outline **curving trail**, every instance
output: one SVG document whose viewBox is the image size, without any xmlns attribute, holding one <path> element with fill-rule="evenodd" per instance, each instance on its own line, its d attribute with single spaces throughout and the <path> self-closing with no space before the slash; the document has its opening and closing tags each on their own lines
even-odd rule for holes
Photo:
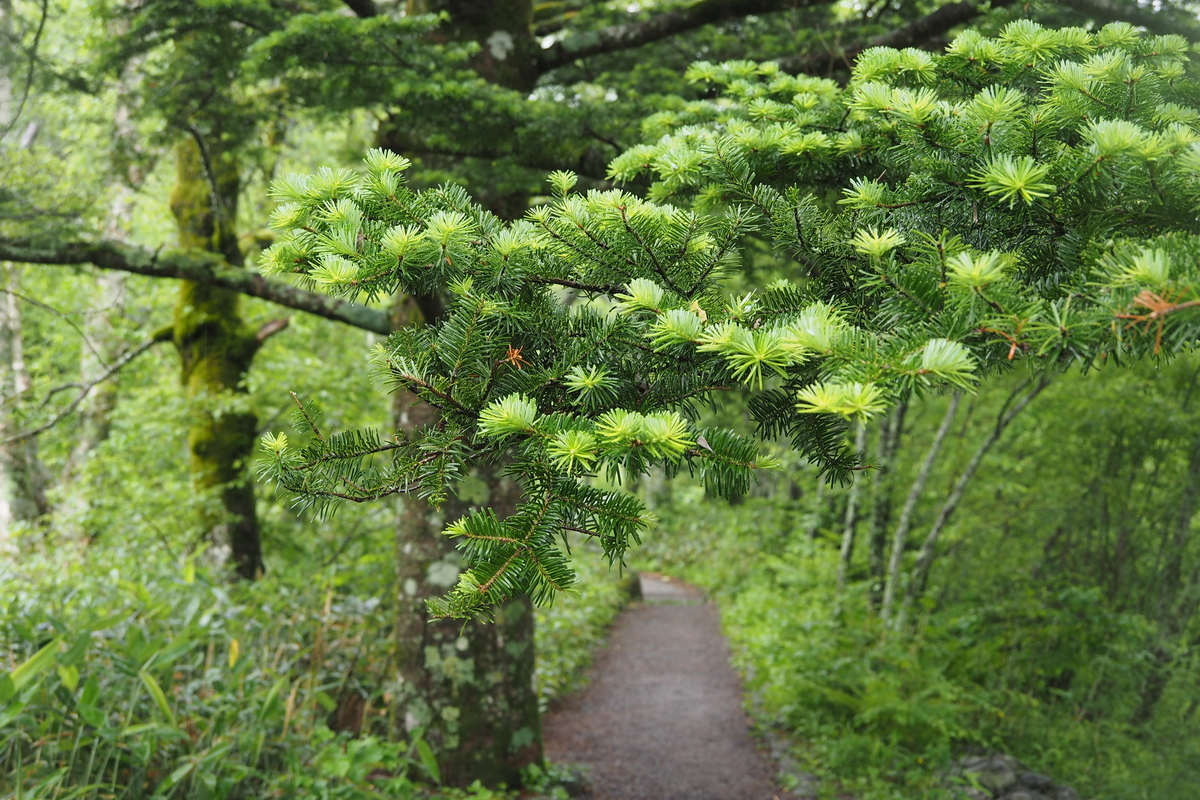
<svg viewBox="0 0 1200 800">
<path fill-rule="evenodd" d="M 742 708 L 741 684 L 729 663 L 728 645 L 721 633 L 715 604 L 706 603 L 700 590 L 669 578 L 642 574 L 644 600 L 621 613 L 614 625 L 607 645 L 597 656 L 589 686 L 544 717 L 546 753 L 552 760 L 589 766 L 590 800 L 785 800 L 788 796 L 776 787 L 773 769 L 750 736 L 750 721 Z"/>
</svg>

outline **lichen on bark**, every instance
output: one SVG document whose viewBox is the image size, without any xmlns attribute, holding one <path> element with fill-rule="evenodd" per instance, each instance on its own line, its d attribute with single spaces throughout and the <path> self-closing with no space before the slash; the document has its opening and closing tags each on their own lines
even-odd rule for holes
<svg viewBox="0 0 1200 800">
<path fill-rule="evenodd" d="M 444 535 L 445 525 L 468 511 L 468 501 L 454 496 L 438 510 L 413 494 L 403 497 L 396 533 L 397 569 L 396 663 L 398 688 L 394 701 L 396 724 L 409 732 L 419 729 L 436 752 L 444 782 L 463 787 L 478 779 L 488 786 L 519 786 L 523 767 L 542 763 L 542 735 L 535 688 L 534 613 L 528 597 L 518 597 L 494 609 L 494 621 L 430 620 L 425 600 L 445 594 L 456 582 L 460 561 L 452 541 Z M 493 468 L 480 470 L 477 476 L 487 487 L 486 496 L 472 498 L 503 516 L 514 512 L 521 489 Z M 403 390 L 394 399 L 395 427 L 404 431 L 437 423 L 437 410 Z M 397 324 L 413 323 L 425 318 L 414 299 L 407 298 L 397 304 Z M 426 312 L 437 304 L 423 303 Z"/>
</svg>

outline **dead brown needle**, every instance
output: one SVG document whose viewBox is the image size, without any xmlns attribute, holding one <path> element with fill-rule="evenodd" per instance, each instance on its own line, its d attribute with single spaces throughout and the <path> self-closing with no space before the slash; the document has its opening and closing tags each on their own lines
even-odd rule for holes
<svg viewBox="0 0 1200 800">
<path fill-rule="evenodd" d="M 521 348 L 515 348 L 510 345 L 508 348 L 506 357 L 502 361 L 506 362 L 520 369 L 529 363 L 521 356 Z"/>
</svg>

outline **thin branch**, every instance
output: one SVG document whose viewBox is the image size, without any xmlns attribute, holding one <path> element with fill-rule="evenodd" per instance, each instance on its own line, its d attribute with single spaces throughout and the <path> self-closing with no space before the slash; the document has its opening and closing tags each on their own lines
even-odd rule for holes
<svg viewBox="0 0 1200 800">
<path fill-rule="evenodd" d="M 881 613 L 881 619 L 886 623 L 890 622 L 895 601 L 902 558 L 917 503 L 924 491 L 925 486 L 952 424 L 962 397 L 961 392 L 955 392 L 950 401 L 940 426 L 917 476 L 910 488 L 893 537 L 891 553 L 885 582 Z"/>
<path fill-rule="evenodd" d="M 290 323 L 290 318 L 285 317 L 274 320 L 263 325 L 256 333 L 256 340 L 260 345 L 272 336 L 280 332 L 288 327 Z"/>
<path fill-rule="evenodd" d="M 707 25 L 752 15 L 825 4 L 830 0 L 698 0 L 675 10 L 659 14 L 644 20 L 571 35 L 542 50 L 538 55 L 538 70 L 543 73 L 591 56 L 622 51 L 648 44 Z"/>
<path fill-rule="evenodd" d="M 29 54 L 29 62 L 21 97 L 17 108 L 12 118 L 0 134 L 0 139 L 6 137 L 12 130 L 20 119 L 28 99 L 34 78 L 37 59 L 37 53 L 45 27 L 48 15 L 48 0 L 41 0 L 41 14 Z"/>
<path fill-rule="evenodd" d="M 806 73 L 824 74 L 844 67 L 865 50 L 875 47 L 885 47 L 900 48 L 918 46 L 944 34 L 956 27 L 968 23 L 985 12 L 985 3 L 980 0 L 965 0 L 946 5 L 898 29 L 841 50 L 830 49 L 825 52 L 803 54 L 777 60 L 783 71 L 793 74 Z M 992 0 L 990 8 L 998 8 L 1013 4 L 1016 0 Z"/>
<path fill-rule="evenodd" d="M 151 277 L 180 279 L 227 289 L 382 335 L 390 333 L 392 329 L 387 313 L 295 287 L 281 280 L 273 279 L 230 265 L 218 255 L 208 252 L 175 250 L 161 253 L 112 241 L 74 242 L 53 246 L 40 245 L 17 239 L 0 239 L 0 260 L 47 265 L 69 265 L 90 263 L 101 269 L 118 270 Z"/>
<path fill-rule="evenodd" d="M 936 548 L 940 535 L 960 503 L 965 491 L 985 456 L 1000 438 L 1007 427 L 1052 381 L 1049 377 L 1043 376 L 1034 387 L 1014 402 L 1018 392 L 1011 394 L 1003 407 L 989 436 L 980 445 L 956 481 L 938 516 L 922 544 L 908 585 L 899 619 L 896 628 L 901 627 L 917 597 L 923 593 L 932 563 L 936 555 Z"/>
<path fill-rule="evenodd" d="M 855 479 L 850 488 L 848 495 L 836 581 L 837 593 L 836 603 L 840 606 L 844 592 L 853 552 L 860 515 L 860 504 L 862 489 L 862 480 Z M 865 459 L 867 444 L 867 426 L 862 420 L 857 423 L 855 442 L 855 451 L 860 459 Z"/>
<path fill-rule="evenodd" d="M 80 337 L 86 346 L 96 358 L 102 366 L 107 366 L 104 358 L 83 330 L 64 313 L 46 304 L 6 287 L 0 287 L 0 292 L 7 293 L 56 317 L 67 323 Z"/>
<path fill-rule="evenodd" d="M 43 424 L 35 428 L 4 439 L 0 440 L 0 446 L 7 445 L 33 438 L 48 430 L 73 413 L 88 396 L 93 388 L 114 375 L 140 355 L 162 340 L 160 337 L 152 337 L 134 348 L 119 358 L 100 375 L 90 382 L 79 386 L 79 391 L 77 395 L 68 406 Z"/>
</svg>

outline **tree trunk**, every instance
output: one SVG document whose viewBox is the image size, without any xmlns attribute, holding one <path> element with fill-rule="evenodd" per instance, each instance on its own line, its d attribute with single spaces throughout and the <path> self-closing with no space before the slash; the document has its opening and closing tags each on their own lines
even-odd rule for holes
<svg viewBox="0 0 1200 800">
<path fill-rule="evenodd" d="M 886 560 L 887 534 L 891 519 L 891 503 L 890 490 L 892 478 L 892 465 L 903 431 L 904 418 L 907 410 L 907 401 L 902 401 L 888 416 L 881 427 L 878 467 L 871 483 L 871 522 L 868 559 L 871 581 L 869 600 L 872 609 L 877 613 L 881 607 L 886 576 Z"/>
<path fill-rule="evenodd" d="M 853 553 L 859 517 L 859 511 L 863 474 L 855 475 L 848 494 L 842 541 L 840 550 L 836 584 L 839 602 L 844 591 Z M 855 451 L 861 460 L 865 457 L 867 441 L 867 427 L 865 422 L 859 421 L 856 428 Z"/>
<path fill-rule="evenodd" d="M 939 514 L 921 546 L 905 595 L 901 617 L 901 625 L 916 599 L 923 594 L 931 566 L 936 556 L 936 547 L 942 532 L 961 501 L 966 489 L 985 456 L 1000 438 L 1007 427 L 1050 382 L 1048 378 L 1043 378 L 1028 392 L 1013 404 L 1020 390 L 1014 391 L 1002 409 L 995 425 L 989 435 L 979 446 L 955 483 Z"/>
<path fill-rule="evenodd" d="M 46 495 L 49 475 L 39 456 L 36 436 L 0 445 L 0 551 L 16 551 L 13 535 L 21 526 L 34 524 L 50 511 Z M 2 264 L 0 274 L 5 291 L 0 296 L 0 439 L 6 439 L 19 432 L 13 411 L 19 406 L 19 398 L 30 390 L 30 379 L 25 361 L 22 319 L 19 299 L 10 292 L 18 290 L 19 268 L 11 264 Z"/>
<path fill-rule="evenodd" d="M 446 13 L 450 19 L 435 35 L 443 41 L 476 42 L 481 48 L 470 60 L 470 67 L 482 77 L 495 84 L 527 93 L 533 89 L 538 77 L 537 57 L 541 47 L 532 35 L 533 1 L 528 0 L 408 0 L 409 13 Z"/>
<path fill-rule="evenodd" d="M 252 580 L 263 568 L 254 491 L 248 468 L 257 443 L 257 418 L 247 407 L 245 377 L 262 342 L 283 326 L 275 322 L 256 332 L 245 323 L 240 314 L 240 294 L 230 290 L 183 281 L 173 319 L 173 340 L 182 360 L 181 381 L 191 408 L 188 442 L 194 487 L 202 495 L 201 523 L 216 563 L 231 561 L 239 576 Z M 233 154 L 203 149 L 194 138 L 177 145 L 177 181 L 169 203 L 178 225 L 180 246 L 217 252 L 233 265 L 241 265 L 242 258 L 234 232 L 239 185 L 238 164 Z"/>
<path fill-rule="evenodd" d="M 442 532 L 446 523 L 466 512 L 465 504 L 452 497 L 438 513 L 413 495 L 405 496 L 397 530 L 398 595 L 397 646 L 402 687 L 397 707 L 406 730 L 420 729 L 437 754 L 444 782 L 462 787 L 477 779 L 489 786 L 519 786 L 521 768 L 542 762 L 542 737 L 534 680 L 534 620 L 531 602 L 523 597 L 496 608 L 494 624 L 430 619 L 424 601 L 452 589 L 460 568 L 459 552 Z M 501 86 L 528 93 L 536 83 L 538 46 L 531 33 L 532 0 L 409 0 L 409 13 L 447 12 L 451 20 L 436 33 L 443 40 L 478 42 L 481 48 L 470 64 L 481 77 Z M 397 429 L 406 431 L 436 422 L 436 410 L 401 391 L 394 406 Z M 486 472 L 480 476 L 488 486 L 487 504 L 502 517 L 513 511 L 520 492 L 515 484 Z M 397 324 L 435 321 L 441 310 L 438 298 L 406 298 L 397 304 Z M 528 204 L 525 195 L 488 198 L 485 191 L 478 196 L 484 205 L 503 218 L 522 217 Z M 397 118 L 380 125 L 379 144 L 398 152 L 412 151 Z"/>
<path fill-rule="evenodd" d="M 437 511 L 414 495 L 405 495 L 397 529 L 397 656 L 401 689 L 397 698 L 397 715 L 407 731 L 420 730 L 437 755 L 444 783 L 463 787 L 478 779 L 488 786 L 519 786 L 522 767 L 542 763 L 542 737 L 534 679 L 534 616 L 531 602 L 523 596 L 495 609 L 495 622 L 430 620 L 425 601 L 444 594 L 454 586 L 460 571 L 460 555 L 443 531 L 446 525 L 467 512 L 467 503 L 453 496 Z M 437 410 L 404 391 L 398 392 L 394 403 L 395 428 L 406 432 L 437 423 Z M 489 490 L 486 502 L 501 518 L 514 512 L 521 490 L 510 478 L 498 478 L 494 471 L 480 470 Z M 413 321 L 417 314 L 413 300 L 400 303 L 400 322 Z"/>
<path fill-rule="evenodd" d="M 892 546 L 884 590 L 881 612 L 881 618 L 886 624 L 891 622 L 898 585 L 902 560 L 916 505 L 923 492 L 935 462 L 951 426 L 961 399 L 961 393 L 955 392 L 951 398 L 941 424 L 919 472 L 910 489 L 893 537 Z"/>
</svg>

